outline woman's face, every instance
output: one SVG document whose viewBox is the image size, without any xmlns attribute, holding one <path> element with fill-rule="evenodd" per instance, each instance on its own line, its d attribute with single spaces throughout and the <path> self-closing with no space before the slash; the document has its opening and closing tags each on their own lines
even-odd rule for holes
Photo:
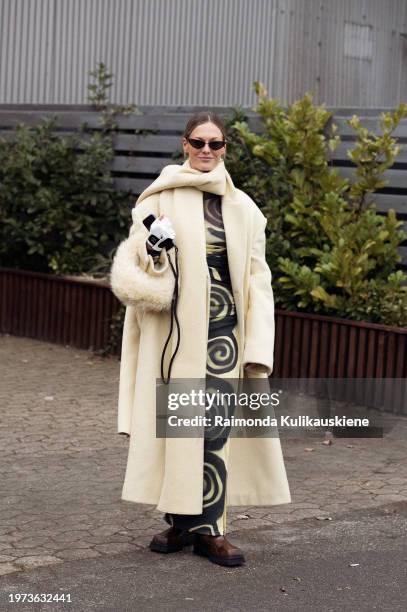
<svg viewBox="0 0 407 612">
<path fill-rule="evenodd" d="M 205 141 L 206 143 L 204 147 L 200 149 L 196 149 L 183 137 L 183 147 L 184 151 L 189 157 L 190 167 L 204 172 L 206 171 L 210 171 L 215 168 L 226 149 L 226 145 L 218 150 L 212 150 L 207 143 L 212 140 L 223 141 L 224 139 L 222 132 L 213 122 L 208 122 L 198 126 L 190 133 L 189 138 L 197 139 Z"/>
</svg>

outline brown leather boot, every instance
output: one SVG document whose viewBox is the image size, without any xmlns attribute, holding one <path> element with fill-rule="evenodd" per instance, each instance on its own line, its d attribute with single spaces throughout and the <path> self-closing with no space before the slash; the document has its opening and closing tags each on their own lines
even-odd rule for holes
<svg viewBox="0 0 407 612">
<path fill-rule="evenodd" d="M 227 566 L 236 566 L 241 565 L 245 562 L 245 558 L 241 549 L 233 545 L 222 535 L 215 536 L 204 534 L 196 533 L 195 536 L 193 552 L 196 554 L 207 557 L 211 562 Z"/>
<path fill-rule="evenodd" d="M 149 548 L 155 552 L 168 553 L 180 551 L 186 546 L 192 545 L 194 540 L 194 534 L 187 531 L 188 530 L 182 530 L 174 527 L 170 527 L 162 532 L 155 535 L 150 543 Z"/>
</svg>

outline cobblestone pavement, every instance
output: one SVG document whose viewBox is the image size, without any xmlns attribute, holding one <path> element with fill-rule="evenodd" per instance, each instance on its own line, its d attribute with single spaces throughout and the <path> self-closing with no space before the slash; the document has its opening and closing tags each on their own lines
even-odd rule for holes
<svg viewBox="0 0 407 612">
<path fill-rule="evenodd" d="M 2 418 L 0 423 L 1 483 L 0 514 L 0 575 L 75 559 L 92 558 L 145 548 L 154 533 L 167 527 L 156 507 L 125 502 L 120 499 L 128 447 L 128 439 L 116 433 L 117 397 L 120 365 L 117 358 L 100 358 L 88 352 L 29 339 L 1 335 L 0 340 L 1 383 L 0 395 Z M 406 419 L 398 417 L 391 433 L 383 439 L 335 439 L 331 445 L 324 444 L 322 439 L 281 439 L 293 503 L 270 507 L 228 508 L 228 532 L 306 519 L 325 520 L 353 509 L 370 508 L 407 499 L 407 445 L 401 432 L 407 430 Z"/>
</svg>

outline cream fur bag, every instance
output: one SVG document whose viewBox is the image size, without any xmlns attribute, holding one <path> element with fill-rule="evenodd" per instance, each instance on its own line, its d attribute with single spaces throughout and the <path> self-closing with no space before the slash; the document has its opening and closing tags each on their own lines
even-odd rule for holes
<svg viewBox="0 0 407 612">
<path fill-rule="evenodd" d="M 113 260 L 110 272 L 110 286 L 115 296 L 126 306 L 134 306 L 141 310 L 158 312 L 170 310 L 175 287 L 175 277 L 169 261 L 169 256 L 165 249 L 162 250 L 158 261 L 154 262 L 153 257 L 147 253 L 146 242 L 149 232 L 142 222 L 138 221 L 131 228 L 129 237 L 120 243 Z"/>
</svg>

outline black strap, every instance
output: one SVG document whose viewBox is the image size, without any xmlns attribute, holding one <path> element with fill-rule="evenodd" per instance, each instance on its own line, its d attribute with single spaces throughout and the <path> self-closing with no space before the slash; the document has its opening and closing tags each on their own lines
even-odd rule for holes
<svg viewBox="0 0 407 612">
<path fill-rule="evenodd" d="M 171 305 L 171 322 L 169 334 L 164 346 L 161 359 L 161 377 L 164 384 L 169 384 L 172 364 L 178 350 L 180 342 L 180 327 L 177 315 L 178 293 L 178 279 L 179 275 L 178 254 L 178 248 L 174 243 L 175 253 L 175 264 L 176 262 L 175 270 L 170 256 L 167 252 L 167 254 L 175 279 L 175 285 Z M 170 360 L 168 368 L 168 376 L 165 380 L 164 371 L 164 359 L 166 350 L 172 335 L 174 320 L 175 319 L 177 330 L 177 342 L 175 350 Z"/>
</svg>

